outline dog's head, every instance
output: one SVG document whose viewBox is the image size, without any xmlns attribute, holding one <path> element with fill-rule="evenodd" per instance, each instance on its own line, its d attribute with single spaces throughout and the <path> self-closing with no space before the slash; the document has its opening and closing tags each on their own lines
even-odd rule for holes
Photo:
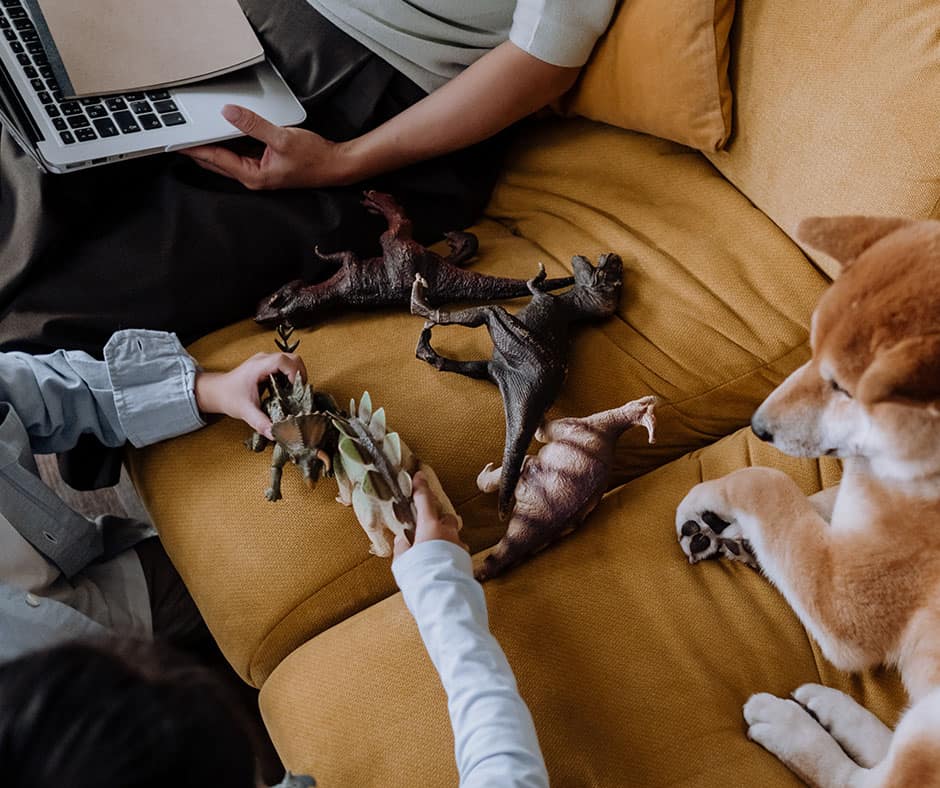
<svg viewBox="0 0 940 788">
<path fill-rule="evenodd" d="M 827 253 L 842 265 L 842 272 L 821 299 L 813 315 L 811 330 L 812 360 L 790 375 L 757 410 L 751 422 L 756 435 L 794 456 L 868 457 L 884 475 L 911 478 L 940 468 L 940 222 L 857 217 L 811 218 L 800 225 L 797 236 L 808 246 Z"/>
</svg>

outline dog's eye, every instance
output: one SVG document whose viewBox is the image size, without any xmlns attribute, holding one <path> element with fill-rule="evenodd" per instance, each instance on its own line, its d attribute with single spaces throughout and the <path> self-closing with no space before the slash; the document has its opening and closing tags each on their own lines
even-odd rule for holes
<svg viewBox="0 0 940 788">
<path fill-rule="evenodd" d="M 848 391 L 838 384 L 838 383 L 835 379 L 831 379 L 830 384 L 831 388 L 835 391 L 843 394 L 851 398 L 851 396 Z"/>
</svg>

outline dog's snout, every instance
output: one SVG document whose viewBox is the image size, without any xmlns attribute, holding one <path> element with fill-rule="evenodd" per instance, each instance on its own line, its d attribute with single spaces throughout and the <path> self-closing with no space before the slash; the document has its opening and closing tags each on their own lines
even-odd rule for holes
<svg viewBox="0 0 940 788">
<path fill-rule="evenodd" d="M 773 442 L 773 434 L 756 416 L 751 419 L 751 427 L 756 436 L 761 440 L 767 442 Z"/>
</svg>

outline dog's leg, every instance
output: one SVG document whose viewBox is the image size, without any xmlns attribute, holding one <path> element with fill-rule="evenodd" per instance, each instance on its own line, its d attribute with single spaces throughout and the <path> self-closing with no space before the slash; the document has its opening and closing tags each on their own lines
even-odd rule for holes
<svg viewBox="0 0 940 788">
<path fill-rule="evenodd" d="M 832 515 L 839 490 L 839 485 L 835 485 L 824 489 L 808 497 L 809 501 L 822 518 L 827 522 L 831 521 Z"/>
<path fill-rule="evenodd" d="M 692 563 L 718 555 L 745 561 L 753 555 L 768 577 L 784 594 L 799 613 L 801 605 L 793 605 L 794 601 L 807 603 L 812 610 L 811 599 L 804 598 L 808 592 L 798 594 L 802 599 L 794 600 L 790 592 L 794 587 L 791 578 L 824 582 L 827 578 L 824 561 L 829 548 L 826 523 L 792 479 L 782 472 L 771 468 L 753 467 L 734 472 L 720 479 L 702 483 L 693 488 L 677 509 L 676 526 L 680 544 Z"/>
<path fill-rule="evenodd" d="M 916 788 L 940 785 L 940 737 L 937 732 L 940 728 L 940 689 L 934 689 L 912 706 L 899 722 L 886 758 L 866 775 L 867 779 L 858 783 L 865 788 Z"/>
<path fill-rule="evenodd" d="M 860 765 L 866 768 L 872 768 L 884 759 L 891 745 L 892 731 L 874 715 L 847 695 L 837 690 L 817 684 L 806 684 L 796 690 L 792 697 L 811 714 L 836 740 L 849 755 Z"/>
<path fill-rule="evenodd" d="M 747 736 L 773 754 L 810 785 L 822 788 L 842 788 L 865 785 L 866 772 L 850 759 L 831 735 L 796 701 L 781 699 L 767 693 L 760 693 L 751 697 L 744 706 L 743 713 L 748 726 Z"/>
<path fill-rule="evenodd" d="M 837 742 L 803 707 L 793 700 L 784 700 L 765 693 L 752 696 L 744 706 L 744 716 L 749 726 L 748 737 L 770 751 L 809 784 L 823 788 L 915 788 L 940 785 L 940 739 L 936 733 L 940 726 L 940 688 L 921 699 L 902 718 L 882 760 L 869 768 L 861 767 L 851 760 Z M 864 735 L 863 729 L 851 732 L 854 741 Z M 866 732 L 872 730 L 871 721 L 864 722 L 858 717 Z M 883 730 L 875 734 L 883 742 Z"/>
<path fill-rule="evenodd" d="M 842 627 L 854 621 L 857 600 L 853 598 L 836 599 L 834 567 L 840 563 L 840 554 L 834 550 L 831 529 L 791 478 L 776 469 L 755 467 L 739 470 L 721 479 L 702 483 L 692 489 L 677 509 L 676 527 L 680 544 L 692 563 L 711 557 L 727 557 L 741 561 L 755 560 L 766 576 L 782 593 L 802 623 L 820 645 L 828 658 L 843 670 L 862 670 L 881 660 L 877 653 L 848 642 L 832 634 L 836 618 Z"/>
</svg>

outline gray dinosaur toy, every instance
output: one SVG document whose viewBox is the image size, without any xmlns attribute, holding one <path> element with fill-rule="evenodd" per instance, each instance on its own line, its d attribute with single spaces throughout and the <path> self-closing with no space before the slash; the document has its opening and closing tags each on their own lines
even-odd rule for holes
<svg viewBox="0 0 940 788">
<path fill-rule="evenodd" d="M 282 373 L 270 375 L 261 407 L 272 421 L 273 449 L 271 465 L 270 485 L 264 493 L 269 501 L 281 500 L 281 481 L 283 468 L 289 460 L 299 468 L 306 483 L 312 487 L 323 476 L 331 475 L 333 454 L 337 443 L 337 436 L 331 417 L 339 410 L 331 395 L 315 391 L 297 375 L 292 385 Z M 272 442 L 256 431 L 244 443 L 253 452 L 261 452 Z"/>
</svg>

